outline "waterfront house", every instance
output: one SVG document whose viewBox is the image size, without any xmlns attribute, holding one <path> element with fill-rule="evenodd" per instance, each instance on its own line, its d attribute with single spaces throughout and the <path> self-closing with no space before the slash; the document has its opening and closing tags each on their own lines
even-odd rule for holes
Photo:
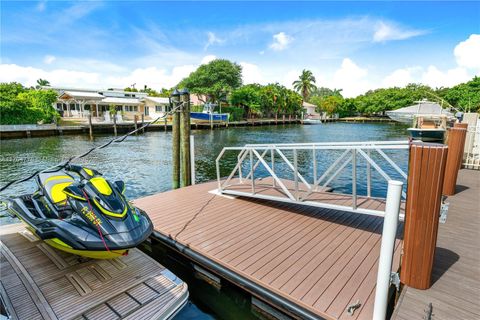
<svg viewBox="0 0 480 320">
<path fill-rule="evenodd" d="M 54 106 L 59 112 L 62 117 L 69 118 L 86 118 L 91 114 L 96 121 L 110 120 L 109 110 L 114 107 L 123 119 L 132 120 L 135 115 L 140 116 L 144 111 L 142 99 L 148 96 L 148 93 L 136 92 L 129 92 L 121 90 L 110 89 L 106 90 L 70 88 L 58 87 L 44 87 L 47 89 L 52 89 L 58 93 L 58 98 Z"/>
<path fill-rule="evenodd" d="M 117 89 L 86 89 L 62 87 L 54 87 L 46 86 L 42 89 L 51 89 L 57 92 L 58 98 L 54 106 L 63 118 L 74 118 L 85 119 L 91 114 L 94 121 L 99 122 L 106 121 L 111 122 L 110 111 L 113 107 L 117 110 L 117 120 L 133 120 L 136 115 L 139 120 L 143 114 L 146 120 L 155 119 L 164 114 L 170 110 L 169 98 L 163 97 L 153 97 L 143 92 L 134 92 Z M 206 99 L 206 97 L 193 94 L 189 97 L 192 105 L 201 105 Z"/>
<path fill-rule="evenodd" d="M 150 117 L 151 119 L 155 119 L 159 117 L 164 115 L 166 112 L 170 111 L 170 105 L 169 98 L 163 97 L 152 97 L 148 96 L 142 99 L 145 117 Z"/>
</svg>

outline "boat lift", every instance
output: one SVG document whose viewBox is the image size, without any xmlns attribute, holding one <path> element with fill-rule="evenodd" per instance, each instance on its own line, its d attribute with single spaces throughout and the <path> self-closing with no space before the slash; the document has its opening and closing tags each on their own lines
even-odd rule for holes
<svg viewBox="0 0 480 320">
<path fill-rule="evenodd" d="M 407 179 L 407 175 L 384 151 L 389 150 L 409 150 L 409 141 L 376 141 L 371 142 L 308 143 L 286 144 L 248 144 L 242 147 L 225 147 L 220 153 L 216 160 L 216 168 L 218 184 L 218 193 L 223 194 L 312 206 L 322 208 L 378 216 L 384 219 L 377 277 L 373 316 L 374 320 L 385 319 L 388 301 L 388 293 L 391 285 L 399 286 L 399 275 L 392 272 L 393 255 L 399 219 L 405 219 L 401 209 L 402 201 L 406 196 L 403 186 Z M 372 209 L 365 205 L 372 196 L 371 192 L 372 184 L 372 167 L 387 181 L 388 187 L 383 210 Z M 351 195 L 340 194 L 329 192 L 330 183 L 341 174 L 350 163 L 351 167 Z M 308 182 L 306 178 L 300 173 L 299 160 L 299 154 L 303 154 L 311 151 L 313 183 Z M 222 179 L 220 164 L 226 152 L 237 152 L 237 163 L 226 179 Z M 357 174 L 359 167 L 360 159 L 364 159 L 366 163 L 366 178 L 367 192 L 366 196 L 359 196 L 357 192 Z M 342 152 L 330 166 L 320 173 L 317 161 L 317 153 Z M 399 175 L 403 181 L 394 180 L 382 168 L 386 163 Z M 285 167 L 293 176 L 293 180 L 281 179 L 279 167 L 285 174 Z M 262 177 L 254 173 L 263 167 L 267 171 L 268 177 Z M 288 159 L 287 155 L 293 154 L 293 159 Z M 247 165 L 247 175 L 243 172 Z M 377 160 L 382 158 L 382 163 Z"/>
</svg>

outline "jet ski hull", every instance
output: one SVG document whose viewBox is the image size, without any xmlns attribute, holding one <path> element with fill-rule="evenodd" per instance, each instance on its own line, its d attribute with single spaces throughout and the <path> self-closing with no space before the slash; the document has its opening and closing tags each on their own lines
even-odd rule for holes
<svg viewBox="0 0 480 320">
<path fill-rule="evenodd" d="M 129 250 L 137 246 L 148 238 L 153 231 L 153 227 L 150 220 L 146 214 L 135 208 L 128 209 L 131 210 L 138 210 L 138 214 L 136 219 L 127 216 L 122 219 L 118 218 L 112 218 L 113 222 L 102 217 L 105 225 L 113 223 L 124 224 L 129 223 L 129 227 L 122 232 L 108 233 L 98 227 L 89 225 L 86 221 L 77 215 L 62 219 L 49 217 L 47 210 L 43 207 L 38 211 L 40 201 L 35 200 L 33 195 L 25 195 L 20 197 L 9 200 L 8 210 L 12 215 L 17 217 L 26 224 L 28 229 L 50 246 L 59 250 L 84 257 L 96 259 L 112 259 L 127 255 Z M 97 212 L 95 214 L 99 217 L 101 213 Z"/>
</svg>

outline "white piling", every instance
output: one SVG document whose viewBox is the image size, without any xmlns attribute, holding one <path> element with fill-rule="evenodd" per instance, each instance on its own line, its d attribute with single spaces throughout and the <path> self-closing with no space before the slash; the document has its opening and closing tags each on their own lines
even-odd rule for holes
<svg viewBox="0 0 480 320">
<path fill-rule="evenodd" d="M 385 214 L 382 235 L 378 270 L 374 305 L 373 320 L 384 320 L 386 316 L 389 288 L 390 284 L 392 263 L 397 229 L 399 217 L 401 196 L 403 184 L 401 181 L 389 180 L 388 185 Z"/>
<path fill-rule="evenodd" d="M 194 136 L 192 135 L 190 135 L 190 152 L 191 178 L 191 184 L 194 185 L 195 185 L 195 178 L 196 180 L 195 171 L 195 154 L 194 149 L 195 151 L 194 140 Z"/>
</svg>

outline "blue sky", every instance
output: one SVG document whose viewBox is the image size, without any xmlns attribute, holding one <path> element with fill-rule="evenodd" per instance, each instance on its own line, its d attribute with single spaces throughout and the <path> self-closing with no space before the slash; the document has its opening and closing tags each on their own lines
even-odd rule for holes
<svg viewBox="0 0 480 320">
<path fill-rule="evenodd" d="M 81 87 L 125 87 L 135 83 L 137 87 L 147 85 L 156 89 L 173 86 L 201 64 L 215 58 L 227 58 L 243 65 L 245 83 L 257 82 L 261 83 L 278 82 L 289 86 L 304 68 L 312 70 L 320 86 L 342 88 L 347 96 L 354 96 L 372 88 L 397 85 L 402 86 L 410 82 L 421 82 L 434 86 L 450 86 L 467 80 L 480 73 L 480 2 L 212 2 L 154 2 L 100 1 L 78 2 L 52 1 L 1 1 L 1 43 L 0 81 L 18 81 L 30 86 L 40 77 L 48 79 L 53 85 Z"/>
</svg>

